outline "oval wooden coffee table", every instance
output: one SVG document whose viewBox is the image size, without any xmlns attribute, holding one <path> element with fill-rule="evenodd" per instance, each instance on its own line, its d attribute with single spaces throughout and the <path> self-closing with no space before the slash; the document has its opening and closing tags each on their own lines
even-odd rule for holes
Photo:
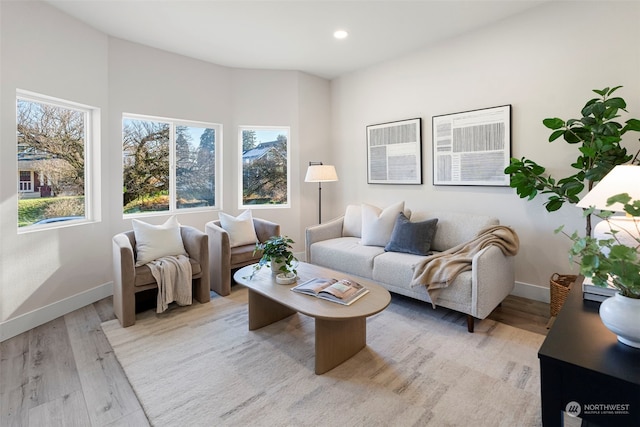
<svg viewBox="0 0 640 427">
<path fill-rule="evenodd" d="M 296 284 L 286 285 L 277 284 L 270 268 L 265 267 L 258 271 L 252 279 L 247 278 L 253 273 L 253 265 L 243 267 L 234 274 L 235 281 L 249 289 L 248 304 L 249 330 L 255 330 L 283 319 L 297 312 L 315 318 L 315 374 L 322 374 L 332 369 L 353 356 L 366 346 L 366 318 L 385 309 L 390 304 L 390 294 L 385 288 L 374 283 L 329 269 L 301 262 L 297 268 L 299 278 Z M 369 289 L 369 293 L 365 295 L 350 306 L 346 306 L 311 296 L 298 293 L 290 290 L 295 285 L 316 277 L 341 279 L 349 278 L 358 282 Z"/>
</svg>

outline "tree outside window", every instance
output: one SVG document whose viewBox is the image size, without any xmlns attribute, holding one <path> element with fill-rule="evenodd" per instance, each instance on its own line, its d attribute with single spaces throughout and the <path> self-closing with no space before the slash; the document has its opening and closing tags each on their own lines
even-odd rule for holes
<svg viewBox="0 0 640 427">
<path fill-rule="evenodd" d="M 19 197 L 18 206 L 18 227 L 25 227 L 35 225 L 59 223 L 63 221 L 87 219 L 86 184 L 86 145 L 91 136 L 90 127 L 91 119 L 95 109 L 65 101 L 24 92 L 17 96 L 17 164 L 18 168 L 17 187 Z"/>
<path fill-rule="evenodd" d="M 123 124 L 123 213 L 128 214 L 151 212 L 172 212 L 177 210 L 199 208 L 211 208 L 216 206 L 216 151 L 218 136 L 221 132 L 220 125 L 131 116 L 124 116 Z"/>
<path fill-rule="evenodd" d="M 240 127 L 241 165 L 241 177 L 242 181 L 241 196 L 241 207 L 258 207 L 289 206 L 289 170 L 288 166 L 289 160 L 289 127 Z"/>
</svg>

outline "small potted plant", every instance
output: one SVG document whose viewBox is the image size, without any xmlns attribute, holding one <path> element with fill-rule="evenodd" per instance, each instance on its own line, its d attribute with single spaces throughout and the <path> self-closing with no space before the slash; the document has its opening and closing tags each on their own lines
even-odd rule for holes
<svg viewBox="0 0 640 427">
<path fill-rule="evenodd" d="M 574 242 L 568 254 L 573 262 L 579 256 L 580 273 L 591 279 L 594 285 L 603 287 L 612 286 L 618 291 L 614 296 L 603 301 L 600 307 L 600 315 L 605 326 L 617 335 L 619 341 L 633 347 L 640 348 L 640 221 L 634 219 L 632 229 L 625 229 L 614 226 L 610 220 L 614 212 L 608 211 L 595 212 L 595 207 L 585 210 L 585 215 L 592 214 L 607 222 L 609 229 L 608 236 L 604 238 L 581 236 L 575 231 L 571 236 L 564 232 L 561 227 L 556 231 L 563 233 Z M 640 200 L 633 200 L 626 192 L 607 198 L 607 207 L 620 202 L 624 207 L 624 211 L 633 217 L 640 217 Z"/>
<path fill-rule="evenodd" d="M 251 277 L 266 264 L 269 263 L 273 273 L 284 282 L 289 281 L 290 284 L 295 280 L 297 272 L 296 269 L 298 261 L 293 254 L 292 250 L 294 241 L 286 236 L 273 236 L 264 242 L 257 242 L 254 251 L 254 255 L 261 252 L 262 256 L 259 261 L 254 267 L 254 271 Z"/>
</svg>

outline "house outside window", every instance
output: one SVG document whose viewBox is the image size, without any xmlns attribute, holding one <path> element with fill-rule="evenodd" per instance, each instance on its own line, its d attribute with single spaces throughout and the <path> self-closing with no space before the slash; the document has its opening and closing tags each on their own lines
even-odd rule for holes
<svg viewBox="0 0 640 427">
<path fill-rule="evenodd" d="M 239 142 L 241 163 L 240 168 L 240 181 L 242 185 L 240 189 L 240 208 L 279 207 L 289 207 L 290 194 L 289 183 L 289 155 L 290 151 L 289 132 L 289 127 L 240 126 L 239 131 Z"/>
<path fill-rule="evenodd" d="M 98 145 L 92 131 L 96 124 L 99 116 L 99 109 L 67 101 L 25 91 L 18 91 L 16 99 L 17 109 L 17 155 L 18 227 L 22 230 L 30 230 L 82 222 L 90 219 L 90 198 L 88 193 L 90 173 L 90 152 L 93 145 Z"/>
<path fill-rule="evenodd" d="M 217 124 L 187 121 L 127 114 L 123 118 L 123 211 L 124 215 L 174 212 L 190 209 L 215 209 L 219 198 L 219 189 L 216 185 L 221 175 L 218 155 L 222 132 L 222 126 Z"/>
</svg>

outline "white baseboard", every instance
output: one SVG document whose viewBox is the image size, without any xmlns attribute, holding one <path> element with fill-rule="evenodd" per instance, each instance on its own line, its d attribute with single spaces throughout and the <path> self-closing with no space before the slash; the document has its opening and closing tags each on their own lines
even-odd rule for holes
<svg viewBox="0 0 640 427">
<path fill-rule="evenodd" d="M 529 299 L 543 302 L 548 303 L 550 302 L 550 291 L 548 287 L 519 282 L 516 282 L 514 290 L 511 293 L 511 295 L 517 296 Z"/>
<path fill-rule="evenodd" d="M 113 294 L 113 282 L 109 282 L 53 303 L 36 310 L 23 314 L 0 323 L 0 342 L 4 341 L 80 308 L 100 300 Z"/>
</svg>

